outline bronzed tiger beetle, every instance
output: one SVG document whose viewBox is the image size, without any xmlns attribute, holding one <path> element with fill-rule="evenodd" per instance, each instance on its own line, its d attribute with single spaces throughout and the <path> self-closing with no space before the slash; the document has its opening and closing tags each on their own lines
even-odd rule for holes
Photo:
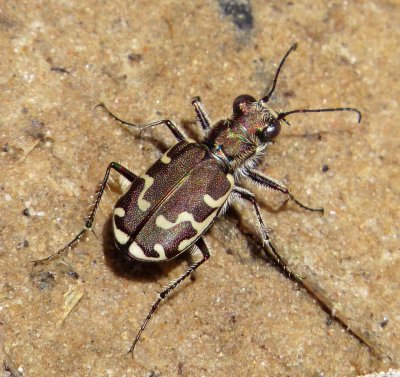
<svg viewBox="0 0 400 377">
<path fill-rule="evenodd" d="M 155 121 L 145 125 L 137 125 L 125 121 L 112 114 L 103 104 L 97 105 L 105 109 L 110 116 L 122 124 L 140 129 L 161 125 L 167 126 L 178 142 L 168 150 L 146 171 L 138 176 L 116 162 L 109 164 L 92 209 L 81 231 L 64 247 L 54 254 L 35 262 L 36 264 L 49 261 L 65 253 L 91 228 L 111 171 L 115 170 L 130 182 L 129 188 L 118 200 L 113 211 L 113 233 L 116 246 L 127 258 L 147 262 L 159 262 L 171 259 L 188 250 L 196 248 L 201 252 L 202 258 L 189 267 L 188 270 L 161 292 L 151 308 L 128 352 L 133 351 L 145 327 L 162 300 L 175 288 L 209 258 L 210 254 L 203 236 L 219 215 L 223 214 L 234 198 L 239 198 L 251 202 L 258 222 L 263 243 L 271 258 L 276 262 L 289 274 L 293 274 L 272 243 L 254 194 L 250 191 L 240 186 L 239 182 L 243 178 L 267 188 L 281 192 L 304 210 L 323 212 L 323 208 L 312 208 L 298 201 L 285 185 L 255 170 L 261 162 L 266 149 L 279 134 L 283 123 L 288 124 L 287 117 L 292 114 L 317 112 L 350 111 L 357 113 L 359 123 L 362 115 L 358 109 L 346 107 L 317 109 L 299 109 L 286 112 L 277 112 L 267 104 L 275 89 L 281 69 L 290 53 L 296 49 L 296 43 L 285 54 L 278 67 L 268 94 L 258 100 L 249 95 L 240 95 L 233 101 L 233 111 L 231 117 L 214 123 L 210 120 L 199 97 L 195 97 L 192 102 L 198 121 L 204 133 L 203 139 L 198 142 L 187 138 L 174 122 L 168 119 Z"/>
</svg>

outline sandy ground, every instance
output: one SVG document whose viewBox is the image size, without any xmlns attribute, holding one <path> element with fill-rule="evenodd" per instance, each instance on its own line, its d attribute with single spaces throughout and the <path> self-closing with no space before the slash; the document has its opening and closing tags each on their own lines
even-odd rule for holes
<svg viewBox="0 0 400 377">
<path fill-rule="evenodd" d="M 395 20 L 400 18 L 400 4 L 395 1 L 324 2 L 202 1 L 181 2 L 133 1 L 4 1 L 0 2 L 0 170 L 0 356 L 5 376 L 356 376 L 400 367 L 400 303 L 399 204 L 400 184 L 399 161 L 399 78 L 400 32 Z M 267 90 L 279 60 L 294 41 L 300 44 L 285 66 L 271 103 L 279 109 L 354 106 L 364 113 L 359 126 L 353 113 L 293 115 L 277 141 L 268 151 L 260 171 L 285 182 L 302 202 L 325 208 L 325 215 L 304 211 L 277 194 L 253 186 L 275 244 L 296 273 L 331 306 L 331 310 L 346 322 L 344 327 L 331 317 L 304 288 L 288 278 L 262 255 L 256 220 L 249 204 L 237 204 L 213 226 L 206 238 L 214 256 L 162 305 L 149 324 L 132 357 L 125 354 L 159 290 L 187 267 L 188 260 L 182 257 L 167 264 L 137 265 L 125 262 L 113 248 L 110 233 L 110 211 L 118 193 L 118 178 L 104 197 L 94 231 L 63 260 L 35 270 L 29 261 L 55 252 L 80 230 L 94 193 L 110 161 L 120 161 L 139 174 L 175 142 L 168 130 L 161 127 L 145 131 L 142 137 L 121 127 L 95 106 L 103 100 L 119 117 L 139 123 L 167 117 L 176 121 L 190 137 L 201 138 L 189 99 L 199 94 L 214 121 L 230 114 L 233 99 L 244 92 L 260 98 Z M 371 346 L 372 350 L 355 338 L 346 326 Z"/>
</svg>

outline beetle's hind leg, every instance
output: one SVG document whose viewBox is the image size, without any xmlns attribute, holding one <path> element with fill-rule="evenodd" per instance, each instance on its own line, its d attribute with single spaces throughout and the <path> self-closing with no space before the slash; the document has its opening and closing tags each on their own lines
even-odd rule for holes
<svg viewBox="0 0 400 377">
<path fill-rule="evenodd" d="M 206 244 L 203 238 L 199 238 L 195 244 L 200 250 L 202 254 L 202 259 L 195 263 L 187 269 L 187 271 L 174 281 L 160 293 L 157 299 L 152 306 L 148 314 L 138 332 L 133 343 L 129 349 L 128 353 L 133 353 L 134 349 L 136 345 L 139 340 L 142 333 L 146 327 L 153 314 L 156 310 L 160 304 L 171 292 L 175 288 L 186 278 L 191 275 L 194 271 L 210 257 L 210 253 Z"/>
<path fill-rule="evenodd" d="M 124 120 L 115 115 L 102 103 L 101 103 L 95 107 L 102 107 L 107 113 L 111 117 L 115 120 L 122 124 L 130 127 L 134 127 L 138 128 L 142 132 L 145 128 L 153 127 L 158 125 L 165 124 L 173 134 L 178 141 L 181 141 L 186 139 L 185 135 L 181 132 L 177 126 L 173 121 L 166 119 L 154 121 L 146 124 L 140 125 L 135 124 Z"/>
<path fill-rule="evenodd" d="M 126 168 L 115 162 L 111 162 L 108 166 L 103 180 L 97 193 L 95 201 L 92 209 L 87 218 L 84 226 L 76 236 L 66 245 L 55 253 L 45 258 L 37 260 L 31 261 L 36 265 L 48 262 L 62 255 L 78 242 L 87 231 L 92 229 L 94 219 L 102 197 L 104 193 L 111 170 L 111 168 L 115 170 L 128 180 L 132 182 L 138 177 Z"/>
<path fill-rule="evenodd" d="M 234 186 L 233 193 L 237 195 L 241 198 L 250 202 L 253 206 L 254 211 L 256 215 L 260 228 L 261 236 L 263 241 L 264 249 L 274 262 L 278 264 L 288 275 L 293 277 L 297 281 L 301 283 L 303 279 L 298 275 L 293 272 L 288 265 L 287 261 L 279 254 L 275 247 L 272 243 L 269 236 L 268 231 L 265 225 L 257 202 L 254 194 L 248 190 L 238 186 Z"/>
</svg>

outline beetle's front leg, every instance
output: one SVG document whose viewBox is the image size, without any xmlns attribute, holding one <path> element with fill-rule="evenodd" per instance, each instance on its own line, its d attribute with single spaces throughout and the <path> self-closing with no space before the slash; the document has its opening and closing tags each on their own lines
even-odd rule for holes
<svg viewBox="0 0 400 377">
<path fill-rule="evenodd" d="M 287 262 L 278 252 L 275 247 L 272 243 L 269 236 L 268 231 L 265 225 L 257 202 L 254 194 L 248 190 L 238 186 L 234 186 L 233 193 L 237 195 L 241 198 L 245 200 L 250 201 L 253 206 L 254 211 L 256 215 L 260 228 L 261 235 L 263 242 L 263 246 L 265 244 L 268 255 L 279 265 L 280 265 L 287 274 L 294 277 L 298 282 L 302 282 L 302 278 L 298 275 L 292 272 L 288 266 Z"/>
<path fill-rule="evenodd" d="M 132 183 L 137 177 L 134 173 L 131 172 L 126 168 L 115 162 L 111 162 L 108 166 L 103 180 L 99 189 L 92 209 L 90 213 L 86 219 L 85 225 L 77 235 L 65 246 L 61 249 L 55 253 L 45 258 L 32 261 L 35 265 L 50 261 L 59 256 L 60 256 L 70 249 L 76 242 L 78 242 L 85 233 L 92 228 L 93 222 L 103 194 L 107 184 L 111 169 L 115 170 Z"/>
<path fill-rule="evenodd" d="M 282 193 L 287 195 L 292 201 L 302 208 L 311 211 L 315 211 L 323 213 L 324 209 L 321 207 L 315 208 L 305 205 L 295 198 L 293 194 L 289 190 L 288 188 L 283 185 L 283 184 L 276 180 L 266 176 L 259 172 L 255 170 L 246 170 L 245 173 L 246 177 L 250 179 L 253 182 L 261 185 L 265 187 Z"/>
<path fill-rule="evenodd" d="M 163 124 L 165 124 L 173 134 L 178 141 L 181 141 L 186 139 L 185 135 L 181 132 L 177 126 L 173 121 L 166 119 L 154 121 L 147 124 L 141 125 L 137 125 L 133 123 L 129 122 L 126 121 L 120 118 L 115 115 L 102 103 L 101 103 L 95 107 L 102 107 L 108 114 L 111 117 L 115 120 L 124 125 L 131 127 L 136 127 L 141 131 L 147 128 Z"/>
<path fill-rule="evenodd" d="M 160 293 L 157 299 L 152 306 L 148 314 L 138 332 L 133 343 L 129 349 L 128 353 L 133 353 L 135 347 L 140 338 L 141 335 L 150 319 L 160 304 L 171 292 L 175 288 L 186 278 L 190 275 L 202 264 L 210 257 L 210 253 L 206 244 L 203 238 L 199 238 L 195 244 L 200 250 L 202 254 L 202 259 L 195 263 L 187 269 L 187 271 L 174 281 L 166 288 Z"/>
<path fill-rule="evenodd" d="M 192 99 L 192 104 L 194 108 L 199 121 L 204 131 L 210 130 L 211 126 L 211 122 L 207 114 L 199 96 L 197 96 Z"/>
</svg>

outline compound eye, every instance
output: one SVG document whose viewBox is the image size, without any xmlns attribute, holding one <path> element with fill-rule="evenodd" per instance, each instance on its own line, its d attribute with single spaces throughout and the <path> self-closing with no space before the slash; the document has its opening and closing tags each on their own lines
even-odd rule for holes
<svg viewBox="0 0 400 377">
<path fill-rule="evenodd" d="M 261 137 L 260 136 L 261 141 L 266 142 L 273 140 L 274 138 L 278 136 L 281 130 L 281 125 L 279 120 L 275 119 L 262 130 Z"/>
<path fill-rule="evenodd" d="M 239 116 L 247 112 L 246 110 L 247 110 L 252 103 L 256 102 L 255 98 L 249 95 L 240 95 L 234 100 L 233 105 L 233 114 L 237 116 Z"/>
</svg>

